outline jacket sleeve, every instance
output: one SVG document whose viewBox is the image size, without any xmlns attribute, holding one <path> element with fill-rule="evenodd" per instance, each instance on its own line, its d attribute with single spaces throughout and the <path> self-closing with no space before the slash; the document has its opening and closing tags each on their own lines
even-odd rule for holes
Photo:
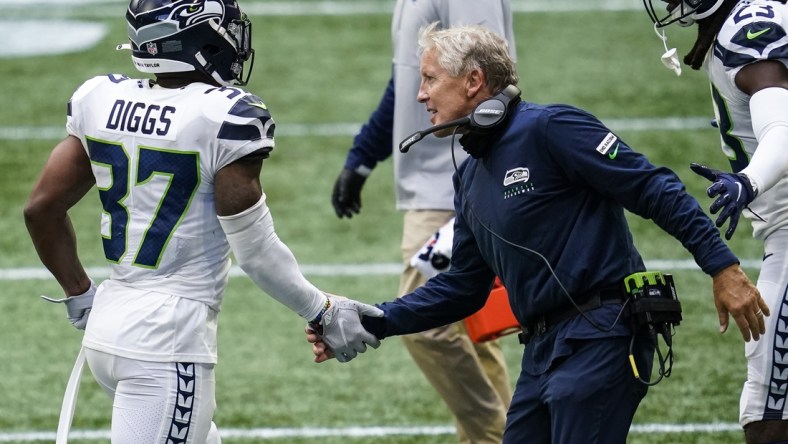
<svg viewBox="0 0 788 444">
<path fill-rule="evenodd" d="M 390 336 L 414 333 L 449 324 L 463 319 L 481 309 L 487 300 L 495 278 L 495 273 L 486 263 L 479 249 L 473 234 L 460 213 L 455 220 L 452 260 L 450 269 L 428 280 L 425 285 L 402 297 L 378 305 L 385 313 L 383 318 L 364 318 L 363 325 L 380 339 Z"/>
<path fill-rule="evenodd" d="M 348 153 L 346 160 L 345 167 L 352 170 L 356 170 L 362 166 L 370 170 L 374 169 L 377 163 L 386 159 L 392 154 L 393 144 L 394 93 L 393 76 L 389 81 L 376 110 L 371 114 L 367 123 L 362 126 L 359 132 L 354 138 L 353 144 Z"/>
<path fill-rule="evenodd" d="M 597 119 L 583 111 L 569 107 L 559 108 L 551 114 L 546 132 L 549 141 L 550 151 L 564 170 L 566 175 L 581 186 L 593 188 L 601 194 L 620 203 L 627 210 L 644 218 L 652 220 L 666 232 L 681 242 L 704 272 L 712 276 L 731 264 L 738 263 L 738 259 L 722 240 L 717 229 L 695 198 L 688 193 L 679 177 L 670 169 L 653 165 L 644 155 L 635 151 Z"/>
</svg>

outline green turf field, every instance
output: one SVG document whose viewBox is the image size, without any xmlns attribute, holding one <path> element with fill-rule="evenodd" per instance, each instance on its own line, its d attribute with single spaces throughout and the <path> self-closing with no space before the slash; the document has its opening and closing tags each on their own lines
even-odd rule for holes
<svg viewBox="0 0 788 444">
<path fill-rule="evenodd" d="M 375 107 L 390 73 L 390 15 L 383 13 L 329 15 L 315 13 L 324 2 L 275 2 L 240 0 L 254 9 L 254 47 L 258 53 L 249 89 L 264 99 L 277 123 L 277 145 L 261 176 L 279 235 L 289 245 L 305 269 L 320 270 L 317 265 L 346 265 L 335 273 L 307 274 L 320 288 L 374 303 L 394 297 L 398 279 L 390 264 L 398 263 L 401 216 L 394 209 L 390 161 L 379 166 L 364 187 L 362 214 L 349 221 L 336 219 L 330 204 L 331 186 L 342 166 L 353 132 Z M 0 382 L 0 442 L 53 441 L 62 395 L 81 337 L 66 321 L 61 307 L 40 302 L 38 294 L 59 295 L 55 280 L 35 277 L 40 266 L 21 220 L 24 201 L 51 147 L 64 133 L 65 105 L 74 89 L 88 77 L 115 71 L 135 75 L 127 52 L 114 52 L 114 45 L 125 41 L 124 1 L 110 1 L 82 7 L 37 6 L 32 9 L 12 5 L 0 29 L 21 18 L 77 19 L 106 24 L 109 33 L 90 49 L 59 55 L 0 58 L 0 165 L 0 286 L 0 348 L 3 358 Z M 307 443 L 319 438 L 322 443 L 452 443 L 451 417 L 395 337 L 385 341 L 382 347 L 348 364 L 313 364 L 299 318 L 263 294 L 245 276 L 231 279 L 220 321 L 220 362 L 217 368 L 218 426 L 229 433 L 224 443 Z M 629 144 L 647 154 L 653 162 L 673 168 L 707 208 L 706 181 L 690 172 L 688 163 L 699 160 L 716 167 L 726 167 L 715 129 L 687 123 L 711 120 L 712 112 L 705 74 L 686 70 L 679 79 L 658 61 L 664 50 L 643 10 L 598 10 L 516 13 L 517 53 L 524 99 L 539 102 L 563 102 L 581 106 L 608 122 Z M 675 339 L 676 362 L 671 377 L 652 388 L 636 416 L 631 443 L 734 443 L 744 441 L 736 427 L 739 391 L 745 376 L 742 340 L 736 328 L 720 336 L 711 295 L 711 280 L 699 271 L 681 266 L 692 257 L 650 222 L 632 216 L 631 224 L 645 261 L 675 261 L 674 273 L 685 316 Z M 73 428 L 84 437 L 73 442 L 108 442 L 110 403 L 86 371 Z M 98 230 L 98 201 L 95 191 L 72 212 L 84 265 L 103 267 Z M 762 254 L 746 223 L 741 224 L 731 245 L 741 258 L 754 261 Z M 521 349 L 514 336 L 502 338 L 513 379 L 517 373 Z M 267 6 L 315 4 L 311 14 L 262 14 Z M 683 54 L 692 42 L 692 31 L 672 29 L 668 40 Z M 610 1 L 533 1 L 533 5 L 606 4 Z M 388 272 L 364 274 L 356 264 L 383 264 Z M 664 129 L 673 122 L 688 124 L 685 129 Z"/>
</svg>

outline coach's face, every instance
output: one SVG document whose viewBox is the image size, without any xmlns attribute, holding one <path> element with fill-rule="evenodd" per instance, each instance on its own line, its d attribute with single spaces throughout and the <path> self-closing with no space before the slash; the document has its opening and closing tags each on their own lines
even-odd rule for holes
<svg viewBox="0 0 788 444">
<path fill-rule="evenodd" d="M 417 100 L 426 105 L 428 111 L 431 115 L 431 124 L 436 125 L 466 116 L 472 112 L 475 107 L 483 98 L 487 98 L 481 88 L 483 81 L 479 78 L 481 74 L 480 70 L 475 70 L 465 75 L 454 77 L 438 63 L 437 56 L 434 49 L 428 49 L 422 54 L 420 67 L 421 79 Z M 454 126 L 435 132 L 437 137 L 445 137 L 453 134 Z"/>
</svg>

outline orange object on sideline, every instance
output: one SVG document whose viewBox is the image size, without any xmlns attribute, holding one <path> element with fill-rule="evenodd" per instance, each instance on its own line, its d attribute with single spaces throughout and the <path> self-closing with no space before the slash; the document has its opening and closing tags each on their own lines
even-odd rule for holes
<svg viewBox="0 0 788 444">
<path fill-rule="evenodd" d="M 515 318 L 511 309 L 508 298 L 508 293 L 497 277 L 493 288 L 484 306 L 478 311 L 464 320 L 467 332 L 474 343 L 478 343 L 494 339 L 506 335 L 520 331 L 521 327 Z"/>
</svg>

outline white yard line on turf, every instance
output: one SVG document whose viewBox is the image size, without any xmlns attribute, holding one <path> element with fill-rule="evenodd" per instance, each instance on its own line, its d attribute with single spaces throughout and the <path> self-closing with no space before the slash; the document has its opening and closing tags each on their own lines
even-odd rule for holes
<svg viewBox="0 0 788 444">
<path fill-rule="evenodd" d="M 219 429 L 222 439 L 269 439 L 292 438 L 347 437 L 374 437 L 397 436 L 453 435 L 455 430 L 454 426 L 383 427 L 312 428 L 261 428 L 239 429 Z M 698 433 L 733 432 L 742 430 L 738 423 L 697 423 L 695 424 L 636 424 L 631 427 L 631 434 Z M 0 432 L 0 442 L 22 442 L 53 441 L 55 437 L 55 432 L 32 431 L 30 432 Z M 93 441 L 98 440 L 108 440 L 111 433 L 107 430 L 72 430 L 69 436 L 73 439 Z"/>
</svg>

